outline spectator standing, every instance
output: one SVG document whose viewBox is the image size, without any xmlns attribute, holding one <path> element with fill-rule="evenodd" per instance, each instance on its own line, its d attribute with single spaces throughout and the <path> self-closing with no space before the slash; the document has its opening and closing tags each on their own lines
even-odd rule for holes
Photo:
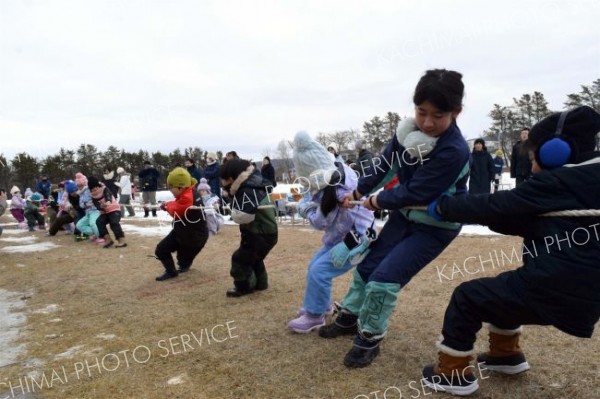
<svg viewBox="0 0 600 399">
<path fill-rule="evenodd" d="M 201 167 L 198 167 L 193 159 L 189 158 L 184 162 L 185 167 L 192 177 L 198 182 L 199 182 L 202 177 L 204 172 Z"/>
<path fill-rule="evenodd" d="M 119 178 L 119 182 L 115 183 L 120 188 L 119 199 L 119 203 L 121 206 L 121 213 L 124 218 L 125 216 L 125 208 L 127 208 L 128 216 L 132 217 L 136 215 L 135 214 L 133 207 L 131 204 L 132 196 L 132 185 L 130 177 L 130 174 L 125 171 L 123 167 L 118 167 L 116 171 Z"/>
<path fill-rule="evenodd" d="M 220 178 L 219 176 L 220 172 L 220 165 L 218 161 L 215 153 L 209 152 L 207 155 L 207 163 L 204 172 L 204 177 L 205 177 L 213 195 L 215 195 L 221 199 Z M 197 180 L 200 181 L 200 179 Z"/>
<path fill-rule="evenodd" d="M 366 177 L 370 176 L 374 174 L 373 159 L 373 154 L 365 148 L 365 144 L 363 140 L 357 140 L 355 143 L 355 148 L 358 154 L 358 158 L 354 169 L 357 172 L 358 178 Z"/>
<path fill-rule="evenodd" d="M 494 162 L 485 145 L 485 141 L 481 138 L 477 138 L 474 143 L 474 147 L 471 155 L 472 159 L 469 181 L 469 194 L 489 194 L 491 190 L 491 183 L 494 179 L 495 173 L 495 169 Z"/>
<path fill-rule="evenodd" d="M 272 187 L 268 188 L 269 193 L 273 191 L 271 190 L 276 186 L 275 171 L 270 159 L 270 157 L 266 156 L 265 156 L 262 163 L 261 172 L 262 177 L 270 182 Z"/>
<path fill-rule="evenodd" d="M 158 188 L 158 178 L 160 175 L 157 169 L 152 166 L 151 162 L 145 161 L 143 170 L 139 172 L 138 176 L 140 180 L 142 188 L 142 201 L 144 208 L 144 217 L 148 218 L 150 209 L 148 205 L 152 205 L 152 216 L 156 218 L 156 192 Z"/>
<path fill-rule="evenodd" d="M 493 158 L 494 163 L 495 171 L 494 169 L 495 174 L 494 179 L 494 192 L 498 191 L 502 175 L 502 171 L 504 164 L 503 153 L 504 152 L 500 149 L 496 151 L 494 159 Z"/>
<path fill-rule="evenodd" d="M 42 195 L 44 199 L 48 199 L 51 189 L 51 183 L 48 178 L 48 176 L 45 172 L 40 175 L 40 179 L 38 182 L 36 186 L 36 191 Z"/>
<path fill-rule="evenodd" d="M 523 145 L 528 138 L 529 132 L 529 128 L 524 128 L 520 133 L 521 140 L 516 143 L 513 147 L 511 157 L 511 163 L 510 167 L 511 177 L 516 179 L 516 186 L 518 186 L 530 177 L 532 164 L 530 160 L 528 152 L 524 150 Z"/>
</svg>

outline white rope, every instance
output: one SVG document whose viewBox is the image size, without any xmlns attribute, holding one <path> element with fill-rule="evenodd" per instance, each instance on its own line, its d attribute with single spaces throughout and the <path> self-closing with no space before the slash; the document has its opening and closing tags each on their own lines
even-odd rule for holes
<svg viewBox="0 0 600 399">
<path fill-rule="evenodd" d="M 591 209 L 587 210 L 569 210 L 553 211 L 538 215 L 542 217 L 585 217 L 600 216 L 600 209 Z M 160 210 L 160 205 L 149 205 L 145 206 L 140 204 L 141 205 L 131 205 L 135 208 L 150 209 L 156 209 Z M 423 210 L 427 211 L 427 206 L 408 206 L 401 209 Z M 187 209 L 199 210 L 210 209 L 215 209 L 212 207 L 192 206 Z M 258 206 L 258 209 L 269 209 L 276 208 L 276 206 L 272 204 L 268 205 L 262 205 Z M 348 201 L 352 205 L 362 205 L 364 201 Z M 287 202 L 286 205 L 290 207 L 295 208 L 297 204 L 293 202 Z"/>
<path fill-rule="evenodd" d="M 143 205 L 139 204 L 141 205 L 130 205 L 134 208 L 143 209 L 148 209 L 152 210 L 153 209 L 162 210 L 159 205 Z M 210 206 L 204 207 L 206 206 L 191 206 L 187 209 L 197 210 L 210 209 L 214 209 L 214 207 Z M 257 209 L 266 209 L 275 208 L 275 205 L 261 205 L 257 207 L 259 208 Z M 126 206 L 128 205 L 123 205 Z"/>
<path fill-rule="evenodd" d="M 543 214 L 537 215 L 544 217 L 579 217 L 600 216 L 600 209 L 590 209 L 588 210 L 565 210 L 548 212 Z M 427 210 L 427 206 L 408 206 L 401 209 Z M 349 201 L 351 205 L 362 205 L 364 201 Z"/>
</svg>

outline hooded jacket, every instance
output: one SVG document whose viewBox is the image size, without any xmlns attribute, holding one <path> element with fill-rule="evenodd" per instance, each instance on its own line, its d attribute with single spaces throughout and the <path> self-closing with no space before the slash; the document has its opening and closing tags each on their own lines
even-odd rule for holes
<svg viewBox="0 0 600 399">
<path fill-rule="evenodd" d="M 240 231 L 246 231 L 258 234 L 277 234 L 276 212 L 274 207 L 259 209 L 259 205 L 274 205 L 269 198 L 266 187 L 271 185 L 271 182 L 263 178 L 261 174 L 251 165 L 234 180 L 229 190 L 232 201 L 230 205 L 232 212 L 232 220 L 240 225 Z"/>
<path fill-rule="evenodd" d="M 322 238 L 323 245 L 328 246 L 333 246 L 341 242 L 347 233 L 354 227 L 358 232 L 362 234 L 373 224 L 374 218 L 373 212 L 361 206 L 357 206 L 350 208 L 345 208 L 338 206 L 327 214 L 327 216 L 323 215 L 319 206 L 306 215 L 312 227 L 318 230 L 326 231 Z M 348 194 L 355 190 L 357 185 L 357 179 L 353 170 L 349 167 L 345 165 L 340 165 L 343 169 L 344 181 L 340 184 L 335 185 L 337 198 L 339 202 Z M 323 196 L 323 191 L 319 190 L 312 198 L 313 202 L 320 203 Z"/>
<path fill-rule="evenodd" d="M 582 163 L 539 172 L 513 190 L 502 191 L 489 195 L 444 197 L 439 200 L 439 208 L 444 219 L 457 222 L 487 225 L 493 230 L 503 234 L 523 236 L 523 266 L 509 273 L 508 281 L 513 288 L 514 295 L 520 297 L 541 318 L 564 332 L 580 337 L 590 337 L 600 317 L 600 227 L 600 217 L 541 217 L 537 215 L 552 211 L 586 209 L 600 209 L 600 179 L 600 157 L 598 153 L 595 158 Z"/>
</svg>

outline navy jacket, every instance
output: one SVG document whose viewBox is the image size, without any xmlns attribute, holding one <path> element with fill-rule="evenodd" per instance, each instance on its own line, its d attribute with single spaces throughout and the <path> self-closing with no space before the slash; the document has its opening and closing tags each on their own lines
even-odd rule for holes
<svg viewBox="0 0 600 399">
<path fill-rule="evenodd" d="M 494 170 L 495 174 L 501 175 L 504 164 L 504 160 L 503 160 L 502 156 L 495 156 L 493 159 L 495 169 Z"/>
<path fill-rule="evenodd" d="M 146 169 L 146 168 L 139 172 L 138 177 L 140 178 L 140 182 L 142 186 L 142 191 L 157 191 L 158 187 L 158 180 L 159 174 L 158 170 L 153 167 L 151 167 Z"/>
<path fill-rule="evenodd" d="M 495 168 L 493 160 L 490 154 L 486 150 L 482 151 L 472 151 L 472 162 L 470 171 L 469 186 L 469 194 L 489 194 L 491 189 L 491 181 L 494 180 L 495 174 Z"/>
<path fill-rule="evenodd" d="M 513 190 L 501 191 L 489 195 L 448 197 L 440 199 L 439 205 L 443 219 L 451 221 L 487 225 L 493 230 L 501 233 L 524 237 L 523 266 L 510 273 L 509 283 L 514 289 L 514 294 L 520 297 L 540 317 L 566 333 L 581 337 L 590 337 L 600 317 L 600 217 L 538 217 L 537 215 L 551 211 L 600 208 L 600 157 L 572 167 L 564 167 L 538 173 Z"/>
<path fill-rule="evenodd" d="M 204 175 L 207 180 L 207 182 L 211 188 L 211 192 L 217 196 L 221 197 L 220 183 L 220 166 L 218 162 L 214 162 L 213 164 L 207 164 L 204 170 Z"/>
<path fill-rule="evenodd" d="M 51 182 L 48 180 L 41 180 L 37 183 L 36 190 L 36 191 L 40 193 L 47 200 L 50 194 Z"/>
<path fill-rule="evenodd" d="M 404 148 L 398 141 L 395 136 L 388 144 L 380 156 L 374 158 L 374 169 L 372 173 L 360 179 L 357 190 L 364 195 L 371 193 L 383 179 L 388 171 L 397 166 L 397 174 L 400 184 L 393 189 L 385 190 L 377 195 L 377 201 L 380 208 L 393 210 L 412 205 L 427 205 L 438 198 L 456 182 L 456 193 L 465 193 L 467 176 L 457 179 L 468 161 L 470 155 L 468 146 L 457 125 L 453 123 L 439 138 L 433 150 L 423 158 L 423 163 L 417 158 L 411 158 Z"/>
</svg>

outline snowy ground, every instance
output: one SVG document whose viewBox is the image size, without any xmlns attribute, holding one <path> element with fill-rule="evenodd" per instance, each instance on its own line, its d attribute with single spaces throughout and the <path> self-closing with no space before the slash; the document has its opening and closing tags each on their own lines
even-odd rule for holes
<svg viewBox="0 0 600 399">
<path fill-rule="evenodd" d="M 0 289 L 0 368 L 15 363 L 19 355 L 23 352 L 25 348 L 23 344 L 18 344 L 19 337 L 21 330 L 25 323 L 26 319 L 24 312 L 25 302 L 21 300 L 21 294 Z"/>
</svg>

